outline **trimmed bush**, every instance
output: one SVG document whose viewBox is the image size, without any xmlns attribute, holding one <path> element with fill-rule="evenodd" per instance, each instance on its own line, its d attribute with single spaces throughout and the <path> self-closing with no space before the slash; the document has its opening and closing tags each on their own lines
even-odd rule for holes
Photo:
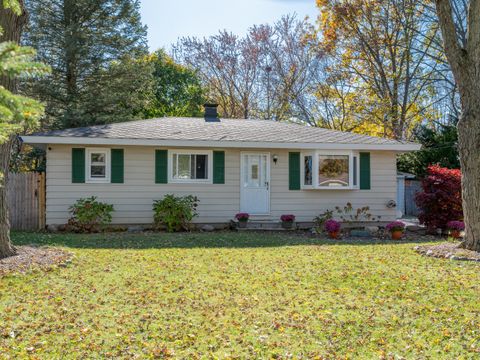
<svg viewBox="0 0 480 360">
<path fill-rule="evenodd" d="M 421 224 L 425 224 L 430 232 L 432 232 L 439 228 L 443 230 L 447 228 L 447 223 L 452 220 L 463 220 L 461 188 L 461 174 L 460 170 L 443 168 L 436 165 L 428 166 L 427 175 L 421 182 L 422 192 L 417 193 L 415 200 L 420 210 L 419 219 Z"/>
<path fill-rule="evenodd" d="M 199 201 L 197 197 L 192 195 L 178 197 L 172 194 L 168 194 L 163 199 L 154 201 L 153 205 L 154 217 L 154 224 L 156 228 L 160 228 L 165 225 L 167 232 L 174 232 L 183 230 L 188 231 L 191 229 L 191 222 L 197 214 L 196 210 Z"/>
<path fill-rule="evenodd" d="M 77 232 L 97 232 L 101 230 L 112 221 L 112 213 L 114 209 L 113 205 L 97 201 L 97 197 L 93 196 L 92 197 L 79 199 L 69 210 L 72 215 L 68 222 L 67 228 L 72 231 Z"/>
</svg>

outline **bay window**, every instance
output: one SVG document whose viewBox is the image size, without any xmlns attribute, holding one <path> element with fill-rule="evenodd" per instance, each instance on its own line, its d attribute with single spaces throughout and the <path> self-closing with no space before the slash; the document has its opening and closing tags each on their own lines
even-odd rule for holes
<svg viewBox="0 0 480 360">
<path fill-rule="evenodd" d="M 354 152 L 320 151 L 314 151 L 307 153 L 303 153 L 301 159 L 301 175 L 302 182 L 301 187 L 304 189 L 354 189 L 358 188 L 358 154 Z"/>
</svg>

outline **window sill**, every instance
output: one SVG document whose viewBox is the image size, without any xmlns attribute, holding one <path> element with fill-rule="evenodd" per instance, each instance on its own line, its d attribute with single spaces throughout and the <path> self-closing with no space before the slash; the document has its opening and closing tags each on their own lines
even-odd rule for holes
<svg viewBox="0 0 480 360">
<path fill-rule="evenodd" d="M 322 187 L 304 186 L 300 188 L 302 189 L 300 190 L 342 190 L 340 191 L 349 190 L 359 190 L 359 187 Z"/>
<path fill-rule="evenodd" d="M 213 183 L 212 180 L 185 180 L 173 179 L 169 179 L 168 183 L 171 184 L 211 184 Z"/>
<path fill-rule="evenodd" d="M 88 179 L 84 182 L 86 183 L 93 184 L 108 184 L 110 183 L 110 179 L 103 179 L 99 180 L 95 179 Z"/>
</svg>

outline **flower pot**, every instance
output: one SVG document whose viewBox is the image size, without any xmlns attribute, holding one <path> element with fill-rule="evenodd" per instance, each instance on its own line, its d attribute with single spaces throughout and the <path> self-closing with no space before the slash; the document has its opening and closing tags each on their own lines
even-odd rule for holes
<svg viewBox="0 0 480 360">
<path fill-rule="evenodd" d="M 458 230 L 451 230 L 450 232 L 450 236 L 455 239 L 459 239 L 461 235 L 461 232 Z"/>
<path fill-rule="evenodd" d="M 336 232 L 329 232 L 329 237 L 332 239 L 338 239 L 340 234 L 340 232 L 338 231 Z"/>
<path fill-rule="evenodd" d="M 249 221 L 238 221 L 238 227 L 241 228 L 246 228 L 247 226 L 247 222 Z"/>
<path fill-rule="evenodd" d="M 282 227 L 282 228 L 287 229 L 292 229 L 294 224 L 293 220 L 292 222 L 286 222 L 284 221 L 281 223 Z"/>
<path fill-rule="evenodd" d="M 403 231 L 397 230 L 398 231 L 393 231 L 391 232 L 391 236 L 392 240 L 399 240 L 401 239 L 403 235 Z"/>
</svg>

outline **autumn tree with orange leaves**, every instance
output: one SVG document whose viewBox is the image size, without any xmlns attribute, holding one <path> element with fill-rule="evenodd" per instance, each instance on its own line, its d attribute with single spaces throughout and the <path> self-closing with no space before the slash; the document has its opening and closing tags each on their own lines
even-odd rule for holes
<svg viewBox="0 0 480 360">
<path fill-rule="evenodd" d="M 319 20 L 321 45 L 325 52 L 336 59 L 336 70 L 342 73 L 344 79 L 348 79 L 350 88 L 349 95 L 355 107 L 353 113 L 357 121 L 354 131 L 400 139 L 410 139 L 415 125 L 434 116 L 431 108 L 437 67 L 434 61 L 429 61 L 429 53 L 434 50 L 436 29 L 428 22 L 422 20 L 426 10 L 422 3 L 414 0 L 393 0 L 389 1 L 373 0 L 316 0 L 320 13 Z M 430 32 L 429 38 L 424 36 Z"/>
</svg>

